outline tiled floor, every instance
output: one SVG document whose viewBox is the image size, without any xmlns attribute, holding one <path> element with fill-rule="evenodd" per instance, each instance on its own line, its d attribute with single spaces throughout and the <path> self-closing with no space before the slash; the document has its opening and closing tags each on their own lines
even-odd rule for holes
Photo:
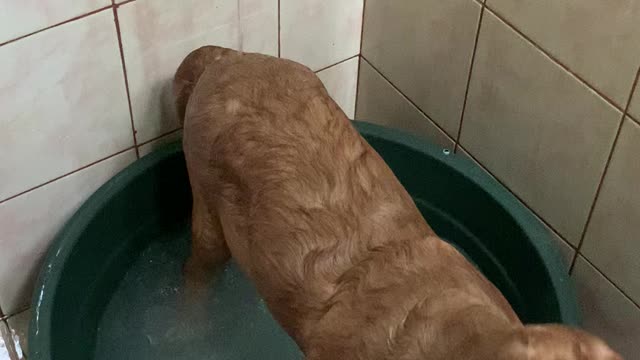
<svg viewBox="0 0 640 360">
<path fill-rule="evenodd" d="M 0 321 L 0 360 L 25 360 L 27 357 L 27 348 L 28 328 L 31 314 L 30 310 L 24 310 L 24 311 Z"/>
<path fill-rule="evenodd" d="M 11 360 L 11 355 L 13 354 L 13 350 L 11 344 L 8 327 L 4 321 L 0 321 L 0 360 Z"/>
<path fill-rule="evenodd" d="M 10 317 L 6 321 L 11 332 L 11 336 L 13 341 L 13 345 L 16 357 L 15 359 L 18 360 L 26 359 L 28 346 L 28 329 L 31 316 L 31 310 L 25 310 L 25 311 Z"/>
</svg>

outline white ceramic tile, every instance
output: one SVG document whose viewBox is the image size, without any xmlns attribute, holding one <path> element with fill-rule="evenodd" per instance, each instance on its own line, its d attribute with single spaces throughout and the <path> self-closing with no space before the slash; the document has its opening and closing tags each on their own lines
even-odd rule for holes
<svg viewBox="0 0 640 360">
<path fill-rule="evenodd" d="M 329 94 L 351 120 L 355 117 L 355 108 L 358 76 L 359 58 L 356 57 L 317 73 L 318 76 L 325 86 Z"/>
<path fill-rule="evenodd" d="M 134 118 L 139 143 L 145 142 L 179 127 L 175 111 L 171 83 L 174 73 L 181 62 L 188 53 L 204 45 L 213 45 L 277 55 L 277 0 L 244 0 L 240 1 L 220 0 L 139 0 L 119 6 L 118 11 Z"/>
<path fill-rule="evenodd" d="M 637 307 L 596 270 L 581 257 L 579 257 L 572 276 L 576 282 L 578 297 L 581 307 L 584 328 L 588 331 L 603 338 L 612 348 L 620 353 L 627 360 L 637 359 L 640 349 L 640 309 Z"/>
<path fill-rule="evenodd" d="M 25 360 L 26 358 L 28 346 L 28 329 L 31 316 L 31 312 L 29 309 L 9 318 L 7 322 L 9 326 L 14 349 L 17 357 L 15 360 Z"/>
<path fill-rule="evenodd" d="M 33 284 L 43 257 L 51 241 L 62 226 L 85 200 L 101 185 L 125 167 L 135 161 L 135 152 L 130 150 L 42 187 L 0 204 L 0 228 L 2 232 L 0 239 L 0 296 L 0 305 L 5 313 L 11 314 L 25 307 L 29 302 Z"/>
<path fill-rule="evenodd" d="M 0 360 L 12 360 L 12 356 L 9 354 L 14 354 L 12 344 L 12 340 L 8 328 L 4 322 L 0 320 Z"/>
<path fill-rule="evenodd" d="M 152 152 L 160 148 L 165 145 L 175 142 L 182 139 L 183 134 L 182 130 L 178 130 L 162 137 L 158 139 L 151 141 L 139 147 L 139 154 L 141 157 L 147 155 Z"/>
<path fill-rule="evenodd" d="M 636 0 L 582 0 L 578 1 L 558 0 L 537 0 L 533 1 L 511 0 L 488 0 L 487 4 L 504 17 L 517 28 L 577 74 L 616 102 L 621 107 L 625 106 L 639 64 L 640 54 L 640 28 L 637 23 L 640 18 L 640 2 Z"/>
<path fill-rule="evenodd" d="M 627 118 L 624 124 L 609 167 L 590 223 L 584 240 L 582 253 L 610 279 L 640 304 L 640 145 L 640 125 Z"/>
<path fill-rule="evenodd" d="M 4 46 L 0 47 L 0 148 L 0 199 L 4 199 L 122 150 L 133 145 L 133 140 L 119 49 L 112 11 L 106 10 L 86 18 L 57 27 Z"/>
<path fill-rule="evenodd" d="M 361 39 L 363 8 L 363 0 L 281 0 L 281 56 L 301 63 L 316 71 L 351 57 L 359 54 Z"/>
<path fill-rule="evenodd" d="M 65 0 L 64 2 L 56 1 L 28 0 L 0 0 L 0 43 L 28 34 L 98 9 L 111 4 L 111 0 Z"/>
<path fill-rule="evenodd" d="M 426 117 L 403 95 L 398 91 L 369 64 L 363 59 L 360 70 L 360 81 L 358 93 L 358 107 L 356 115 L 357 119 L 374 123 L 385 126 L 398 128 L 418 136 L 428 139 L 445 148 L 453 149 L 454 141 L 436 126 L 430 119 Z"/>
<path fill-rule="evenodd" d="M 578 244 L 616 133 L 622 114 L 547 57 L 492 14 L 486 13 L 483 20 L 469 92 L 468 102 L 462 129 L 461 144 L 537 213 L 574 246 Z"/>
<path fill-rule="evenodd" d="M 362 53 L 365 58 L 434 121 L 452 137 L 456 137 L 458 132 L 481 6 L 470 0 L 405 0 L 401 1 L 377 0 L 366 0 L 365 19 Z"/>
<path fill-rule="evenodd" d="M 241 44 L 239 48 L 246 52 L 255 52 L 274 56 L 278 56 L 278 0 L 240 0 L 241 28 Z"/>
</svg>

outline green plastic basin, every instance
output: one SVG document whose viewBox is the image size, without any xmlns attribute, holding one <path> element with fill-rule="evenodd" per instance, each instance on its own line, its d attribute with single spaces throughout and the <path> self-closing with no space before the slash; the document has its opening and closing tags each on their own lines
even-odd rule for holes
<svg viewBox="0 0 640 360">
<path fill-rule="evenodd" d="M 34 293 L 29 339 L 30 360 L 70 360 L 94 358 L 98 323 L 111 296 L 131 265 L 159 234 L 186 233 L 189 221 L 191 198 L 184 158 L 180 144 L 173 144 L 139 160 L 100 188 L 78 211 L 58 235 L 49 252 Z M 505 295 L 525 323 L 557 322 L 572 325 L 579 323 L 575 294 L 566 270 L 548 232 L 526 208 L 507 190 L 473 163 L 460 156 L 451 154 L 425 141 L 398 131 L 366 123 L 356 122 L 357 128 L 386 161 L 415 200 L 421 212 L 439 235 L 455 244 Z M 229 344 L 238 347 L 252 347 L 248 339 L 246 344 Z"/>
</svg>

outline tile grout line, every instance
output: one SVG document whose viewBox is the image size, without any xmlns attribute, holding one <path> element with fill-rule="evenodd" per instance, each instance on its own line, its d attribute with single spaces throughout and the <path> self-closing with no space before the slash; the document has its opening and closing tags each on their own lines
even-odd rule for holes
<svg viewBox="0 0 640 360">
<path fill-rule="evenodd" d="M 10 314 L 5 314 L 3 318 L 0 318 L 0 320 L 2 320 L 9 321 L 7 320 L 18 315 L 24 312 L 29 311 L 30 311 L 31 307 L 31 304 L 20 307 L 15 311 Z"/>
<path fill-rule="evenodd" d="M 640 303 L 636 302 L 632 297 L 623 290 L 603 272 L 593 263 L 585 256 L 581 255 L 578 256 L 581 258 L 591 266 L 600 275 L 608 282 L 617 290 L 627 299 L 640 310 Z"/>
<path fill-rule="evenodd" d="M 132 132 L 133 144 L 135 148 L 136 158 L 139 159 L 140 157 L 138 146 L 135 126 L 133 114 L 132 105 L 127 72 L 123 45 L 122 40 L 121 32 L 118 15 L 118 6 L 114 5 L 113 8 L 113 13 L 117 37 L 118 43 L 125 86 L 125 90 L 127 98 L 131 129 Z"/>
<path fill-rule="evenodd" d="M 591 222 L 597 203 L 600 197 L 603 185 L 614 155 L 622 130 L 622 129 L 630 108 L 640 76 L 640 66 L 637 71 L 628 97 L 627 102 L 617 129 L 605 166 L 601 175 L 599 183 L 585 223 L 577 249 L 577 252 L 574 256 L 570 269 L 570 275 L 573 271 L 578 257 L 581 253 L 589 226 Z"/>
<path fill-rule="evenodd" d="M 357 113 L 359 100 L 360 86 L 360 79 L 362 60 L 362 55 L 364 39 L 365 16 L 366 10 L 366 5 L 367 1 L 363 0 L 363 5 L 362 18 L 360 40 L 360 48 L 358 56 L 358 66 L 356 78 L 356 96 L 354 106 L 354 115 L 353 113 L 354 121 L 357 117 Z"/>
<path fill-rule="evenodd" d="M 173 130 L 169 131 L 151 139 L 146 141 L 139 144 L 138 147 L 141 147 L 146 145 L 154 141 L 158 140 L 162 138 L 173 134 L 178 132 L 184 128 L 182 127 L 180 127 Z"/>
<path fill-rule="evenodd" d="M 559 233 L 545 220 L 516 194 L 511 191 L 505 184 L 483 165 L 467 150 L 460 144 L 460 149 L 464 150 L 480 167 L 484 171 L 495 179 L 499 183 L 503 186 L 526 208 L 530 211 L 544 224 L 574 250 L 576 256 L 582 257 L 586 261 L 616 289 L 619 291 L 635 305 L 640 309 L 640 304 L 636 303 L 632 298 L 608 277 L 595 265 L 585 257 L 579 254 L 578 250 Z M 570 271 L 569 275 L 571 275 Z"/>
<path fill-rule="evenodd" d="M 26 34 L 13 39 L 8 40 L 4 42 L 0 43 L 0 47 L 13 43 L 43 32 L 52 29 L 69 23 L 98 13 L 109 9 L 113 7 L 113 5 L 107 5 L 92 11 L 71 18 L 63 21 L 40 29 Z"/>
<path fill-rule="evenodd" d="M 281 0 L 278 0 L 278 5 L 277 3 L 278 11 L 278 58 L 281 58 L 282 56 L 281 36 Z"/>
<path fill-rule="evenodd" d="M 358 54 L 358 64 L 356 78 L 356 92 L 354 106 L 353 121 L 357 118 L 358 105 L 359 101 L 360 84 L 361 78 L 360 80 L 362 61 L 362 56 Z"/>
<path fill-rule="evenodd" d="M 131 150 L 135 150 L 134 149 L 133 145 L 124 149 L 105 157 L 82 166 L 74 170 L 57 177 L 56 177 L 41 184 L 20 192 L 7 198 L 0 200 L 0 205 L 33 191 L 38 189 L 69 176 L 86 169 L 92 166 L 107 160 Z"/>
<path fill-rule="evenodd" d="M 402 97 L 405 100 L 409 103 L 423 116 L 433 125 L 438 129 L 453 143 L 456 141 L 437 123 L 424 111 L 412 100 L 407 96 L 391 81 L 376 67 L 365 57 L 361 55 L 361 59 L 365 62 L 379 75 L 399 93 Z"/>
<path fill-rule="evenodd" d="M 363 2 L 362 18 L 361 29 L 360 39 L 359 54 L 361 55 L 362 53 L 364 40 L 365 20 L 366 8 L 367 0 L 362 0 Z"/>
<path fill-rule="evenodd" d="M 345 59 L 328 66 L 322 68 L 313 72 L 316 74 L 342 64 L 348 61 L 358 57 L 361 55 L 357 54 Z"/>
<path fill-rule="evenodd" d="M 570 268 L 570 274 L 572 274 L 578 257 L 581 253 L 585 238 L 594 213 L 595 208 L 600 196 L 604 181 L 608 172 L 621 132 L 625 118 L 624 114 L 619 122 L 614 139 L 599 181 L 593 200 L 589 208 L 589 210 L 580 238 L 577 248 L 577 251 L 573 258 Z"/>
<path fill-rule="evenodd" d="M 463 103 L 462 111 L 460 117 L 459 126 L 454 145 L 454 153 L 457 153 L 461 136 L 463 126 L 463 122 L 465 115 L 468 98 L 475 62 L 478 45 L 481 29 L 484 14 L 485 10 L 485 4 L 484 1 L 481 5 L 476 34 L 469 69 L 465 93 Z"/>
<path fill-rule="evenodd" d="M 611 106 L 620 111 L 625 111 L 622 107 L 618 105 L 608 96 L 599 90 L 575 72 L 544 48 L 526 35 L 513 24 L 495 10 L 492 7 L 485 3 L 484 7 L 488 11 L 520 36 L 554 63 L 573 77 L 584 86 L 599 96 L 603 100 Z"/>
</svg>

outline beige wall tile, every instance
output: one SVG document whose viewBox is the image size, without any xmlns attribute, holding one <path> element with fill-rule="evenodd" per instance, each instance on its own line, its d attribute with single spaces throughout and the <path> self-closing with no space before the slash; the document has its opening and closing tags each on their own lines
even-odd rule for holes
<svg viewBox="0 0 640 360">
<path fill-rule="evenodd" d="M 29 303 L 33 285 L 43 257 L 52 239 L 79 206 L 101 185 L 125 167 L 135 161 L 135 152 L 131 150 L 123 153 L 8 201 L 0 204 L 0 228 L 2 232 L 0 239 L 0 297 L 0 305 L 5 313 L 11 314 L 23 308 Z"/>
<path fill-rule="evenodd" d="M 543 48 L 548 51 L 560 61 L 613 100 L 621 107 L 625 106 L 640 60 L 640 28 L 637 23 L 640 18 L 640 2 L 633 0 L 618 0 L 614 1 L 592 0 L 571 1 L 547 0 L 526 1 L 514 0 L 490 0 L 486 3 Z"/>
<path fill-rule="evenodd" d="M 368 0 L 366 5 L 365 24 L 362 53 L 364 57 L 393 83 L 451 136 L 456 137 L 460 120 L 480 10 L 480 4 L 470 0 L 451 0 L 447 1 L 427 0 L 405 0 L 400 7 L 397 1 L 377 0 Z"/>
<path fill-rule="evenodd" d="M 574 245 L 578 243 L 616 132 L 621 116 L 619 112 L 536 49 L 492 14 L 486 13 L 483 21 L 460 143 L 468 150 L 566 239 Z"/>
<path fill-rule="evenodd" d="M 629 113 L 632 116 L 638 121 L 640 121 L 640 81 L 639 81 L 636 87 L 632 101 L 630 106 Z"/>
<path fill-rule="evenodd" d="M 281 0 L 281 56 L 301 63 L 316 71 L 351 57 L 359 54 L 361 38 L 363 7 L 364 0 Z"/>
<path fill-rule="evenodd" d="M 627 118 L 624 124 L 598 199 L 593 215 L 586 233 L 582 253 L 605 274 L 636 301 L 640 303 L 640 125 Z"/>
<path fill-rule="evenodd" d="M 171 87 L 171 82 L 177 68 L 186 55 L 197 48 L 206 45 L 214 45 L 249 51 L 264 52 L 271 55 L 277 55 L 277 0 L 244 0 L 240 1 L 214 0 L 187 0 L 183 1 L 163 0 L 140 0 L 119 6 L 118 11 L 134 119 L 139 143 L 145 142 L 179 127 L 178 121 L 175 111 Z"/>
<path fill-rule="evenodd" d="M 358 98 L 358 108 L 356 114 L 356 119 L 370 122 L 390 127 L 398 128 L 430 140 L 442 147 L 452 149 L 454 145 L 454 141 L 435 125 L 430 119 L 426 117 L 399 92 L 372 67 L 363 59 L 360 69 L 360 80 Z"/>
<path fill-rule="evenodd" d="M 0 0 L 0 43 L 28 34 L 98 9 L 111 4 L 111 0 L 76 0 L 54 1 L 30 0 Z"/>
<path fill-rule="evenodd" d="M 145 156 L 154 151 L 166 145 L 177 141 L 182 139 L 183 134 L 183 130 L 178 130 L 162 137 L 158 139 L 154 140 L 140 146 L 139 147 L 139 154 L 141 157 Z"/>
<path fill-rule="evenodd" d="M 581 307 L 584 328 L 588 331 L 603 338 L 615 350 L 621 353 L 625 359 L 635 359 L 640 351 L 640 309 L 637 307 L 587 262 L 579 256 L 572 276 L 576 282 L 578 297 Z"/>
<path fill-rule="evenodd" d="M 0 155 L 0 201 L 133 145 L 133 140 L 119 49 L 112 11 L 106 10 L 89 17 L 57 27 L 4 46 L 0 47 L 0 132 L 0 142 L 3 150 Z"/>
<path fill-rule="evenodd" d="M 358 76 L 359 58 L 357 57 L 317 73 L 330 95 L 336 102 L 350 119 L 355 118 L 355 108 Z"/>
<path fill-rule="evenodd" d="M 31 310 L 27 310 L 11 317 L 7 320 L 11 333 L 14 348 L 17 358 L 16 360 L 22 360 L 26 359 L 27 352 L 28 346 L 28 330 L 29 324 L 31 317 Z"/>
</svg>

